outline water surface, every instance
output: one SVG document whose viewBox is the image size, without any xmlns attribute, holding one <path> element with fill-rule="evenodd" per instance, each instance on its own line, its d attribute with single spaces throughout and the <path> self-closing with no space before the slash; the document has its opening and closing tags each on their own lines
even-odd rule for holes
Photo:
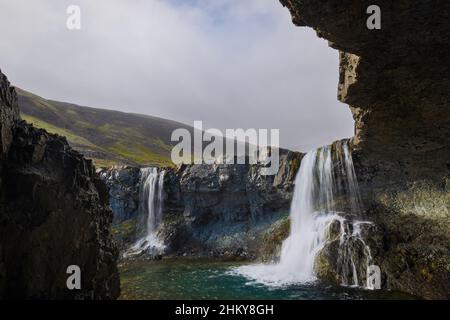
<svg viewBox="0 0 450 320">
<path fill-rule="evenodd" d="M 310 299 L 410 299 L 411 297 L 399 293 L 384 291 L 372 291 L 355 288 L 330 286 L 319 282 L 308 284 L 287 285 L 280 287 L 271 287 L 259 284 L 233 272 L 234 268 L 244 265 L 243 263 L 203 260 L 178 259 L 156 261 L 132 262 L 120 266 L 122 293 L 120 299 L 225 299 L 233 300 L 246 299 L 293 299 L 297 300 Z"/>
</svg>

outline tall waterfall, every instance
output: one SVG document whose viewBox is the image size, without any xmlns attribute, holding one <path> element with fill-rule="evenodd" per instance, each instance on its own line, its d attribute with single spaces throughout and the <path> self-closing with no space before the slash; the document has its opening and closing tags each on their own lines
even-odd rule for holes
<svg viewBox="0 0 450 320">
<path fill-rule="evenodd" d="M 283 285 L 310 282 L 316 279 L 315 267 L 316 259 L 325 246 L 333 241 L 338 245 L 334 247 L 338 252 L 337 271 L 342 285 L 353 285 L 357 286 L 362 284 L 358 276 L 358 270 L 366 270 L 371 259 L 370 250 L 365 243 L 361 234 L 362 226 L 370 224 L 370 222 L 353 220 L 354 216 L 361 213 L 361 201 L 351 155 L 347 143 L 336 143 L 333 148 L 329 146 L 320 148 L 306 154 L 302 161 L 296 178 L 294 194 L 290 214 L 290 235 L 282 244 L 280 260 L 277 264 L 242 266 L 234 271 L 258 282 L 270 285 Z M 337 211 L 337 202 L 345 202 L 346 212 Z M 364 265 L 359 267 L 362 259 Z"/>
<path fill-rule="evenodd" d="M 165 247 L 158 237 L 157 232 L 162 219 L 163 203 L 163 185 L 165 172 L 162 169 L 159 173 L 157 168 L 151 167 L 141 169 L 140 174 L 139 203 L 139 219 L 143 227 L 139 231 L 142 237 L 126 252 L 125 256 L 131 256 L 140 254 L 146 252 L 151 254 L 161 252 Z"/>
<path fill-rule="evenodd" d="M 140 197 L 140 205 L 139 209 L 141 216 L 146 217 L 145 232 L 145 236 L 153 235 L 161 221 L 162 217 L 162 197 L 163 187 L 164 171 L 158 172 L 157 168 L 145 168 L 141 170 Z"/>
</svg>

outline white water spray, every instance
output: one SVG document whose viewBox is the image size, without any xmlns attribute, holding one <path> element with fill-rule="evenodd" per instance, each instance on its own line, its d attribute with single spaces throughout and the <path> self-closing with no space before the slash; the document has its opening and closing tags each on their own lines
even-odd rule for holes
<svg viewBox="0 0 450 320">
<path fill-rule="evenodd" d="M 139 212 L 140 216 L 143 220 L 144 228 L 142 231 L 143 236 L 125 253 L 125 257 L 128 257 L 140 254 L 144 252 L 151 253 L 160 253 L 165 247 L 157 235 L 158 227 L 162 221 L 163 201 L 163 195 L 164 171 L 160 171 L 158 174 L 158 168 L 142 168 L 140 174 L 140 184 L 139 197 L 140 201 L 139 206 Z"/>
<path fill-rule="evenodd" d="M 315 270 L 314 270 L 316 258 L 330 239 L 330 229 L 333 224 L 338 223 L 340 227 L 339 244 L 340 266 L 338 272 L 342 272 L 342 285 L 359 285 L 358 274 L 353 252 L 354 243 L 363 244 L 368 257 L 368 264 L 371 251 L 361 238 L 361 225 L 369 223 L 358 221 L 352 222 L 347 221 L 342 212 L 337 212 L 335 208 L 336 195 L 345 190 L 350 206 L 350 214 L 359 214 L 361 210 L 361 203 L 351 155 L 346 143 L 336 145 L 338 149 L 334 154 L 330 145 L 310 152 L 303 159 L 295 183 L 295 188 L 290 215 L 291 228 L 289 237 L 282 244 L 281 254 L 279 263 L 268 265 L 253 265 L 236 268 L 234 272 L 245 276 L 254 281 L 268 285 L 276 286 L 310 282 L 316 280 Z M 337 155 L 333 162 L 333 154 Z M 349 280 L 347 274 L 352 274 Z"/>
</svg>

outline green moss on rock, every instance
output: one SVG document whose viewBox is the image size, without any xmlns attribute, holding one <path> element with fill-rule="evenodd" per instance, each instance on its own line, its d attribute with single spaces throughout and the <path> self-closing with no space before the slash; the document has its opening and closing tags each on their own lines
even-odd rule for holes
<svg viewBox="0 0 450 320">
<path fill-rule="evenodd" d="M 260 257 L 262 261 L 266 262 L 275 260 L 279 258 L 282 242 L 289 236 L 290 230 L 290 220 L 288 214 L 271 225 L 264 233 L 262 237 L 262 244 L 260 253 Z"/>
</svg>

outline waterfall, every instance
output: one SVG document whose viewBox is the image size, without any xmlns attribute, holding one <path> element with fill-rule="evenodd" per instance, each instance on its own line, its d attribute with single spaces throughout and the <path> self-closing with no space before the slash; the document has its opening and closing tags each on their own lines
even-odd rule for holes
<svg viewBox="0 0 450 320">
<path fill-rule="evenodd" d="M 140 174 L 139 201 L 139 215 L 140 221 L 143 227 L 138 231 L 141 235 L 139 240 L 125 253 L 125 257 L 128 257 L 138 255 L 142 253 L 157 254 L 161 252 L 164 248 L 164 246 L 157 234 L 158 228 L 162 220 L 163 202 L 163 187 L 165 171 L 161 170 L 159 173 L 157 168 L 151 167 L 141 169 Z"/>
<path fill-rule="evenodd" d="M 361 270 L 366 270 L 371 259 L 370 248 L 364 243 L 361 228 L 372 223 L 354 220 L 354 217 L 361 213 L 362 207 L 355 173 L 351 156 L 347 142 L 338 143 L 334 145 L 320 148 L 306 154 L 302 161 L 295 183 L 295 187 L 290 214 L 290 235 L 282 244 L 280 260 L 277 264 L 244 266 L 235 269 L 234 271 L 255 281 L 269 285 L 284 285 L 310 282 L 316 280 L 315 264 L 318 256 L 325 247 L 332 243 L 337 244 L 333 247 L 337 252 L 336 271 L 342 284 L 358 286 L 363 283 L 360 278 Z M 338 202 L 348 203 L 346 212 L 337 211 Z"/>
<path fill-rule="evenodd" d="M 158 172 L 157 168 L 145 168 L 141 170 L 140 195 L 140 200 L 139 211 L 141 216 L 144 217 L 146 222 L 145 227 L 145 237 L 155 233 L 159 224 L 160 224 L 162 217 L 162 195 L 163 187 L 164 171 Z"/>
</svg>

